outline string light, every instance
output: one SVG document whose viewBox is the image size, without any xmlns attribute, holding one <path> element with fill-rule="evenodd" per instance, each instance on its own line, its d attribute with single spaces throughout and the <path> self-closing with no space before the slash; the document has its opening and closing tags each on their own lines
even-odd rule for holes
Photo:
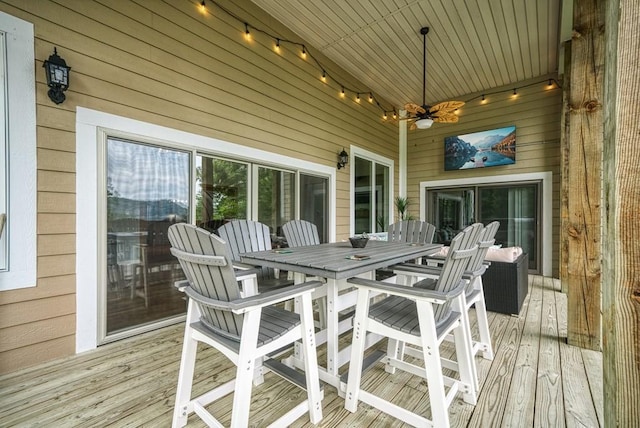
<svg viewBox="0 0 640 428">
<path fill-rule="evenodd" d="M 330 77 L 341 87 L 340 97 L 345 98 L 347 92 L 358 95 L 366 93 L 366 91 L 352 89 L 339 82 L 329 74 L 317 58 L 314 57 L 311 52 L 307 50 L 305 45 L 297 41 L 291 40 L 274 35 L 265 30 L 255 27 L 251 25 L 243 19 L 214 0 L 208 1 L 240 23 L 244 24 L 245 28 L 245 37 L 248 42 L 252 37 L 251 31 L 255 31 L 275 40 L 274 51 L 281 54 L 281 43 L 287 43 L 301 47 L 301 57 L 305 59 L 311 59 L 322 72 L 322 76 L 321 80 L 326 83 Z M 369 102 L 376 105 L 382 111 L 386 111 L 374 96 L 372 92 L 369 92 Z M 201 9 L 205 9 L 205 0 L 201 0 L 198 7 Z"/>
<path fill-rule="evenodd" d="M 388 116 L 387 117 L 387 113 L 385 110 L 383 114 L 383 119 L 386 120 L 387 120 Z"/>
<path fill-rule="evenodd" d="M 553 87 L 553 79 L 549 79 L 548 82 L 547 89 L 552 89 Z"/>
<path fill-rule="evenodd" d="M 357 103 L 360 103 L 360 93 L 357 93 L 356 100 Z"/>
<path fill-rule="evenodd" d="M 199 8 L 201 13 L 206 13 L 206 5 L 205 0 L 202 0 Z"/>
<path fill-rule="evenodd" d="M 393 114 L 393 119 L 397 119 L 397 114 L 395 109 L 394 107 Z"/>
<path fill-rule="evenodd" d="M 515 88 L 513 89 L 512 98 L 516 98 L 518 94 L 517 93 L 517 88 Z"/>
<path fill-rule="evenodd" d="M 487 102 L 486 97 L 485 99 L 485 94 L 482 94 L 481 104 L 486 104 Z"/>
</svg>

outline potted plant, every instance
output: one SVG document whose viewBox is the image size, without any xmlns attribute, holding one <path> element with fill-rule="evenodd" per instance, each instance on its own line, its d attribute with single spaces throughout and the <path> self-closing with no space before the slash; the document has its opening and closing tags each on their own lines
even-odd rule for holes
<svg viewBox="0 0 640 428">
<path fill-rule="evenodd" d="M 397 196 L 394 201 L 394 204 L 397 210 L 398 214 L 398 219 L 401 221 L 408 220 L 412 220 L 413 216 L 408 213 L 408 208 L 411 203 L 408 197 L 401 196 Z"/>
</svg>

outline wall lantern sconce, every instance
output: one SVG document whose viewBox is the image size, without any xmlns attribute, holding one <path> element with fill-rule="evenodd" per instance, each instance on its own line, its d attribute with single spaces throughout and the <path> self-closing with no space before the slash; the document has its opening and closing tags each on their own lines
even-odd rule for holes
<svg viewBox="0 0 640 428">
<path fill-rule="evenodd" d="M 348 156 L 347 152 L 343 149 L 338 155 L 338 158 L 337 169 L 340 169 L 345 167 L 345 166 L 348 162 Z"/>
<path fill-rule="evenodd" d="M 61 57 L 57 55 L 57 50 L 54 46 L 54 53 L 46 60 L 44 62 L 43 66 L 46 71 L 47 84 L 49 87 L 48 96 L 55 104 L 61 104 L 66 98 L 64 92 L 69 88 L 69 72 L 71 68 L 67 66 L 65 61 Z"/>
</svg>

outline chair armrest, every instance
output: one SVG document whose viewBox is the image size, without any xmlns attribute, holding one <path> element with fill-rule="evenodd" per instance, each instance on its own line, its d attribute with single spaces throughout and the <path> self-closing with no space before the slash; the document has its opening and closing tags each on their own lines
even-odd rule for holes
<svg viewBox="0 0 640 428">
<path fill-rule="evenodd" d="M 237 314 L 245 313 L 260 307 L 270 306 L 302 295 L 311 293 L 318 287 L 323 284 L 319 281 L 310 281 L 305 283 L 294 285 L 255 295 L 230 301 L 222 301 L 207 297 L 199 293 L 189 286 L 185 287 L 184 291 L 188 297 L 204 305 L 217 309 L 231 311 Z"/>
<path fill-rule="evenodd" d="M 352 278 L 347 281 L 359 288 L 367 288 L 371 290 L 388 294 L 407 298 L 413 300 L 427 300 L 433 303 L 441 304 L 453 299 L 463 293 L 466 286 L 466 282 L 461 280 L 455 288 L 447 292 L 411 287 L 360 278 Z"/>
<path fill-rule="evenodd" d="M 396 265 L 390 267 L 395 273 L 400 274 L 408 273 L 411 274 L 416 274 L 416 276 L 439 276 L 441 272 L 441 267 L 428 266 L 411 264 L 412 263 L 404 263 Z M 483 265 L 475 271 L 465 271 L 463 275 L 463 279 L 470 280 L 476 277 L 483 275 L 487 268 L 487 265 Z"/>
</svg>

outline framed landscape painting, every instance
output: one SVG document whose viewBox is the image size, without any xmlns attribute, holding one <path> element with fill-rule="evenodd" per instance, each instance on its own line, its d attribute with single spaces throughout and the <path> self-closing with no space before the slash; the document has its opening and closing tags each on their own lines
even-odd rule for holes
<svg viewBox="0 0 640 428">
<path fill-rule="evenodd" d="M 444 171 L 488 167 L 515 164 L 516 158 L 516 136 L 515 125 L 501 128 L 490 130 L 455 136 L 445 137 L 444 142 L 445 146 Z"/>
</svg>

